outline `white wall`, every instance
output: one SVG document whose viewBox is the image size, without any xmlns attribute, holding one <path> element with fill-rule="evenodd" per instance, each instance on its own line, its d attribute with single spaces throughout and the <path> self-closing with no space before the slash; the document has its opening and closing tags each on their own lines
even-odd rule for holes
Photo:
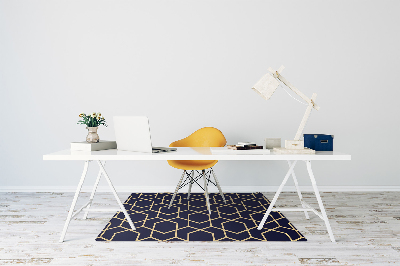
<svg viewBox="0 0 400 266">
<path fill-rule="evenodd" d="M 86 132 L 84 125 L 76 125 L 79 112 L 101 111 L 109 122 L 109 127 L 98 129 L 101 139 L 114 139 L 112 117 L 116 115 L 146 115 L 150 118 L 153 145 L 162 146 L 184 137 L 204 126 L 218 127 L 231 145 L 239 141 L 254 141 L 261 144 L 266 136 L 292 140 L 306 107 L 294 101 L 281 89 L 267 102 L 250 89 L 267 71 L 268 66 L 276 68 L 285 64 L 284 76 L 308 96 L 316 91 L 321 111 L 312 113 L 304 132 L 334 134 L 334 150 L 352 154 L 352 162 L 314 162 L 314 170 L 320 186 L 399 186 L 399 94 L 398 73 L 400 69 L 399 1 L 217 1 L 213 0 L 131 1 L 0 1 L 0 107 L 1 114 L 0 137 L 0 187 L 21 186 L 75 186 L 82 170 L 82 163 L 43 161 L 42 155 L 70 147 L 69 142 L 85 140 Z M 116 186 L 175 186 L 181 172 L 163 162 L 110 162 L 108 166 Z M 286 163 L 221 162 L 215 167 L 221 183 L 226 186 L 277 186 L 287 168 Z M 301 184 L 308 185 L 304 164 L 297 169 Z M 97 169 L 93 168 L 90 172 L 93 179 Z"/>
</svg>

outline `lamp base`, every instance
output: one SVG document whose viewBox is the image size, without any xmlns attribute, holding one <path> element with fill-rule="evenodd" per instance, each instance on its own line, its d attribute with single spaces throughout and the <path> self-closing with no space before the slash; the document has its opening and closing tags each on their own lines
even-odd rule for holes
<svg viewBox="0 0 400 266">
<path fill-rule="evenodd" d="M 276 154 L 315 154 L 315 150 L 309 149 L 310 148 L 296 149 L 278 148 L 273 148 L 273 152 Z"/>
<path fill-rule="evenodd" d="M 288 149 L 300 149 L 300 150 L 304 149 L 304 141 L 302 140 L 285 140 L 285 148 Z"/>
</svg>

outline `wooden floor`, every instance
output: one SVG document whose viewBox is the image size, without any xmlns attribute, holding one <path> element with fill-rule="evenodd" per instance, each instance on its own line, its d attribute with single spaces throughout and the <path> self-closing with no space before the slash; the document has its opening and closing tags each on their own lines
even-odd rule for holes
<svg viewBox="0 0 400 266">
<path fill-rule="evenodd" d="M 354 192 L 336 193 L 321 193 L 337 243 L 331 243 L 322 220 L 310 213 L 311 220 L 305 220 L 303 213 L 284 213 L 289 220 L 307 237 L 308 241 L 295 243 L 287 242 L 223 242 L 219 243 L 207 242 L 97 242 L 93 240 L 112 217 L 113 213 L 89 213 L 89 220 L 82 220 L 82 214 L 72 221 L 64 243 L 58 243 L 59 237 L 73 197 L 73 193 L 0 193 L 0 265 L 18 264 L 37 265 L 165 265 L 173 264 L 182 265 L 353 265 L 400 265 L 400 192 Z M 285 192 L 277 202 L 280 207 L 297 207 L 298 199 L 295 193 Z M 117 207 L 110 193 L 97 193 L 95 200 L 97 206 Z M 305 193 L 304 197 L 312 206 L 318 206 L 312 193 Z M 90 196 L 84 192 L 77 204 L 82 203 Z M 128 193 L 118 193 L 123 201 L 128 197 Z M 265 193 L 269 200 L 273 198 L 273 193 Z"/>
</svg>

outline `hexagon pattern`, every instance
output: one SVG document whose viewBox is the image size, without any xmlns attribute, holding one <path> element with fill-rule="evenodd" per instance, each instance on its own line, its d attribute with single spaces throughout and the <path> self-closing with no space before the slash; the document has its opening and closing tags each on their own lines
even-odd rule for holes
<svg viewBox="0 0 400 266">
<path fill-rule="evenodd" d="M 215 193 L 210 194 L 211 215 L 208 214 L 204 193 L 193 193 L 187 201 L 187 193 L 178 193 L 172 206 L 168 210 L 168 205 L 173 193 L 132 193 L 124 204 L 136 228 L 136 232 L 131 229 L 122 212 L 117 212 L 95 240 L 100 241 L 306 241 L 306 238 L 279 212 L 272 212 L 262 230 L 256 229 L 270 203 L 261 193 L 224 193 L 228 204 L 224 203 L 220 195 Z"/>
</svg>

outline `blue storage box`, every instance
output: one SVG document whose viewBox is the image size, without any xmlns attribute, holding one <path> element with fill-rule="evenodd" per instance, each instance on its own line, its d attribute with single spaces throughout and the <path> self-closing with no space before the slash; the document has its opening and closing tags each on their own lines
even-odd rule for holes
<svg viewBox="0 0 400 266">
<path fill-rule="evenodd" d="M 316 151 L 333 151 L 333 140 L 334 136 L 332 135 L 318 134 L 304 134 L 304 147 L 306 147 L 312 149 Z"/>
</svg>

